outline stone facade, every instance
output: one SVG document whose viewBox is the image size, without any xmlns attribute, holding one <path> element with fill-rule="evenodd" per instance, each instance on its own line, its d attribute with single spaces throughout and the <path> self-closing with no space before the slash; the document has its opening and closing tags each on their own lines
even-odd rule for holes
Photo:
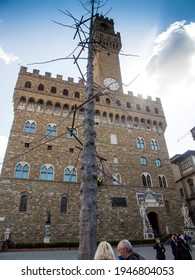
<svg viewBox="0 0 195 280">
<path fill-rule="evenodd" d="M 84 105 L 80 107 L 85 101 L 86 88 L 85 83 L 82 79 L 76 84 L 72 78 L 65 80 L 60 74 L 53 78 L 50 73 L 40 74 L 38 70 L 28 71 L 26 67 L 21 67 L 13 96 L 14 112 L 14 117 L 0 180 L 0 217 L 6 216 L 6 221 L 0 223 L 3 232 L 8 222 L 11 230 L 11 239 L 16 242 L 43 242 L 45 233 L 45 224 L 47 217 L 47 209 L 51 211 L 51 223 L 50 234 L 52 242 L 63 241 L 78 241 L 79 228 L 79 206 L 81 175 L 83 132 L 83 125 L 85 109 Z M 142 219 L 139 213 L 139 201 L 137 197 L 137 193 L 145 193 L 149 189 L 154 193 L 163 195 L 159 206 L 148 207 L 148 215 L 155 233 L 181 232 L 182 218 L 177 214 L 181 207 L 178 192 L 175 185 L 164 135 L 166 127 L 166 121 L 160 99 L 152 100 L 151 96 L 145 99 L 140 95 L 136 96 L 131 92 L 124 94 L 121 88 L 117 91 L 107 90 L 105 94 L 95 97 L 95 110 L 97 161 L 99 170 L 98 175 L 102 177 L 103 181 L 102 185 L 98 187 L 97 205 L 98 209 L 97 219 L 98 231 L 98 239 L 116 240 L 124 238 L 133 239 L 143 239 Z M 67 173 L 64 177 L 65 170 L 74 170 L 74 182 L 67 182 Z M 119 79 L 120 64 L 116 63 L 117 70 L 109 73 L 114 79 Z M 72 128 L 74 119 L 76 138 L 71 137 L 68 129 Z M 100 76 L 100 66 L 96 65 L 94 69 L 97 83 L 97 72 Z M 105 57 L 105 52 L 103 56 L 99 55 L 99 65 Z M 97 87 L 96 83 L 94 94 L 103 89 Z M 47 177 L 50 166 L 52 170 L 51 178 Z M 25 200 L 25 206 L 21 206 L 22 196 Z M 62 198 L 65 198 L 65 205 L 62 210 Z M 112 58 L 108 55 L 108 64 Z M 164 180 L 159 184 L 159 177 Z M 80 108 L 74 111 L 75 105 Z M 112 27 L 113 21 L 108 20 Z M 113 54 L 118 56 L 118 51 Z M 47 180 L 42 180 L 45 175 Z M 51 129 L 49 133 L 48 125 Z"/>
</svg>

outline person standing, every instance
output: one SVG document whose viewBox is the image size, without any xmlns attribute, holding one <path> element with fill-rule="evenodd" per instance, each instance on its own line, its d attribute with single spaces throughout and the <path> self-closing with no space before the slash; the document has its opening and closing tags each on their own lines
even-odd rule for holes
<svg viewBox="0 0 195 280">
<path fill-rule="evenodd" d="M 184 244 L 181 240 L 177 240 L 177 245 L 176 256 L 176 260 L 192 260 L 192 257 L 190 251 L 186 248 Z"/>
<path fill-rule="evenodd" d="M 175 234 L 173 235 L 172 236 L 170 243 L 172 251 L 173 257 L 174 255 L 174 261 L 176 259 L 176 255 L 177 245 L 176 240 L 177 242 L 177 237 Z"/>
<path fill-rule="evenodd" d="M 138 253 L 134 252 L 131 244 L 128 240 L 124 239 L 125 240 L 122 240 L 118 243 L 117 250 L 118 259 L 125 260 L 144 260 L 144 258 L 140 255 Z"/>
<path fill-rule="evenodd" d="M 116 259 L 114 253 L 114 252 L 111 245 L 109 245 L 111 244 L 105 241 L 101 241 L 99 244 L 95 253 L 94 260 L 114 260 Z"/>
<path fill-rule="evenodd" d="M 166 250 L 163 244 L 160 240 L 160 238 L 156 238 L 156 242 L 153 246 L 153 247 L 156 251 L 156 259 L 159 260 L 164 260 L 166 259 L 165 252 Z"/>
</svg>

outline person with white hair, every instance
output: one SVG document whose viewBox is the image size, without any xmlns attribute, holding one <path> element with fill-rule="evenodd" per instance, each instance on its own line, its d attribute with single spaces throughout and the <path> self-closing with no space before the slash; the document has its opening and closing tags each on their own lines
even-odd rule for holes
<svg viewBox="0 0 195 280">
<path fill-rule="evenodd" d="M 109 245 L 111 244 L 105 241 L 101 241 L 99 244 L 95 253 L 94 260 L 114 260 L 116 259 L 114 253 L 114 252 L 111 245 Z"/>
<path fill-rule="evenodd" d="M 125 240 L 122 240 L 118 243 L 117 250 L 118 259 L 127 260 L 144 260 L 144 258 L 140 255 L 138 253 L 134 252 L 131 244 L 128 240 L 124 239 Z"/>
</svg>

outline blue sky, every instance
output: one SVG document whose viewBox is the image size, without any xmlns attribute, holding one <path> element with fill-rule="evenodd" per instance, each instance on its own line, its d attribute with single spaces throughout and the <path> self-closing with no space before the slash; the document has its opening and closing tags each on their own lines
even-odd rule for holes
<svg viewBox="0 0 195 280">
<path fill-rule="evenodd" d="M 195 1 L 167 0 L 110 0 L 98 11 L 104 15 L 112 8 L 106 17 L 113 18 L 115 25 L 115 31 L 121 33 L 123 53 L 139 55 L 141 57 L 120 57 L 123 83 L 130 86 L 124 86 L 124 92 L 131 90 L 135 94 L 140 93 L 144 96 L 160 97 L 162 102 L 168 126 L 165 135 L 170 157 L 178 153 L 183 153 L 189 149 L 194 150 L 195 144 L 189 132 L 195 125 L 195 115 L 194 111 L 195 95 Z M 13 110 L 12 97 L 20 65 L 27 66 L 30 72 L 33 68 L 40 69 L 41 74 L 51 72 L 54 77 L 58 74 L 62 75 L 65 80 L 69 77 L 73 77 L 77 82 L 80 75 L 75 65 L 70 61 L 63 61 L 46 64 L 29 66 L 30 63 L 46 61 L 52 59 L 67 56 L 76 46 L 78 41 L 73 39 L 74 31 L 51 22 L 54 20 L 64 24 L 73 24 L 71 19 L 58 10 L 70 11 L 78 20 L 82 15 L 86 15 L 86 11 L 78 0 L 0 0 L 0 110 L 1 114 L 0 131 L 0 161 L 2 161 L 13 118 Z M 81 65 L 84 73 L 86 66 L 82 60 Z M 82 0 L 83 3 L 89 3 L 89 0 Z M 189 134 L 179 141 L 177 140 L 187 134 Z M 137 75 L 140 76 L 131 83 Z"/>
</svg>

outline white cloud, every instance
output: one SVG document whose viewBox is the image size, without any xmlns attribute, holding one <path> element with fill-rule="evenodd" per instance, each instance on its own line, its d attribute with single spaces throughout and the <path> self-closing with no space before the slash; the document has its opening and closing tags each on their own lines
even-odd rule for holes
<svg viewBox="0 0 195 280">
<path fill-rule="evenodd" d="M 195 48 L 195 23 L 188 24 L 184 21 L 180 21 L 172 24 L 166 31 L 162 33 L 156 38 L 155 43 L 152 54 L 148 62 L 146 67 L 147 77 L 155 84 L 155 88 L 158 94 L 162 96 L 168 93 L 178 85 L 188 88 L 189 86 L 194 88 L 194 84 L 195 76 L 194 72 Z"/>
<path fill-rule="evenodd" d="M 7 53 L 3 50 L 1 46 L 0 47 L 0 60 L 3 60 L 5 64 L 11 64 L 13 62 L 18 62 L 19 60 L 19 58 L 18 57 L 11 53 Z"/>
<path fill-rule="evenodd" d="M 189 149 L 194 150 L 195 146 L 190 133 L 185 138 L 178 142 L 178 139 L 190 131 L 195 125 L 194 111 L 195 97 L 195 23 L 186 23 L 186 21 L 180 21 L 170 25 L 168 29 L 160 34 L 155 40 L 155 45 L 143 71 L 140 75 L 136 90 L 145 95 L 150 95 L 154 97 L 160 97 L 161 99 L 167 122 L 167 127 L 165 135 L 170 156 L 172 156 L 177 153 L 183 153 Z"/>
</svg>

